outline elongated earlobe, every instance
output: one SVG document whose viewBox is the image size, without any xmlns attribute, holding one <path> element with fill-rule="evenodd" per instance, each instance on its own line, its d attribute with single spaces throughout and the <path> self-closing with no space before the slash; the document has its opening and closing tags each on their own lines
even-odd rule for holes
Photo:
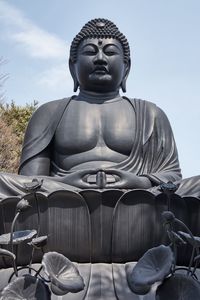
<svg viewBox="0 0 200 300">
<path fill-rule="evenodd" d="M 125 78 L 122 80 L 121 87 L 122 90 L 125 94 L 126 90 L 126 80 Z"/>
<path fill-rule="evenodd" d="M 76 92 L 79 86 L 79 82 L 78 82 L 75 70 L 75 68 L 74 64 L 70 58 L 69 61 L 69 66 L 70 72 L 74 82 L 74 92 Z"/>
<path fill-rule="evenodd" d="M 120 86 L 123 92 L 125 93 L 126 91 L 126 84 L 127 78 L 129 74 L 131 65 L 131 61 L 129 58 L 129 60 L 126 64 L 124 74 L 124 76 Z"/>
<path fill-rule="evenodd" d="M 74 83 L 74 90 L 72 91 L 76 92 L 78 90 L 79 84 L 77 80 L 73 79 Z"/>
</svg>

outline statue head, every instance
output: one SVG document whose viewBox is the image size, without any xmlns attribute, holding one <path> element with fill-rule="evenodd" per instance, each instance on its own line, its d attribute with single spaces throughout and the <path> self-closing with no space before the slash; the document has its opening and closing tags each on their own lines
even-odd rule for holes
<svg viewBox="0 0 200 300">
<path fill-rule="evenodd" d="M 130 68 L 130 50 L 128 42 L 126 38 L 118 29 L 116 25 L 112 22 L 106 19 L 98 18 L 100 19 L 94 19 L 85 24 L 79 33 L 75 37 L 72 42 L 70 50 L 70 54 L 69 63 L 70 71 L 74 81 L 74 91 L 78 91 L 77 90 L 80 84 L 78 78 L 76 65 L 78 64 L 80 53 L 79 49 L 87 45 L 84 44 L 94 44 L 94 48 L 97 47 L 101 47 L 108 48 L 109 45 L 113 45 L 114 48 L 119 49 L 119 51 L 116 50 L 118 57 L 120 56 L 121 60 L 123 64 L 122 70 L 121 81 L 119 85 L 125 93 L 126 89 L 126 80 L 128 76 Z M 99 62 L 99 64 L 106 64 L 106 60 L 110 60 L 109 56 L 112 56 L 111 51 L 106 50 L 104 53 L 106 57 L 105 62 Z M 92 53 L 93 50 L 88 52 L 90 56 L 95 56 L 95 53 Z M 117 64 L 120 65 L 120 61 L 116 61 Z"/>
</svg>

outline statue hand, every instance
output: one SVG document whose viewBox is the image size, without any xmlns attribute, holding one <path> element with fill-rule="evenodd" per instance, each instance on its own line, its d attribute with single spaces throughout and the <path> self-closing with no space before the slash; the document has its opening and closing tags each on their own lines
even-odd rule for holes
<svg viewBox="0 0 200 300">
<path fill-rule="evenodd" d="M 151 181 L 146 177 L 144 176 L 139 176 L 134 174 L 130 172 L 120 170 L 116 169 L 106 169 L 104 170 L 105 174 L 109 174 L 115 176 L 116 178 L 116 182 L 114 183 L 109 184 L 109 183 L 106 184 L 106 188 L 110 188 L 129 189 L 147 189 L 151 187 L 152 187 Z"/>
<path fill-rule="evenodd" d="M 88 169 L 84 170 L 81 170 L 75 171 L 66 175 L 67 176 L 60 177 L 56 177 L 55 180 L 61 182 L 71 185 L 76 187 L 85 189 L 88 188 L 98 188 L 97 184 L 92 184 L 87 181 L 88 176 L 95 175 L 97 174 L 99 170 L 93 169 Z"/>
</svg>

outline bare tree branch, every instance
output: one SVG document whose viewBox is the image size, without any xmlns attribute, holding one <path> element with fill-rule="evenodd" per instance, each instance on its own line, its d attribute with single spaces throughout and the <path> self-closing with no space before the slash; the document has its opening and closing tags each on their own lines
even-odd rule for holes
<svg viewBox="0 0 200 300">
<path fill-rule="evenodd" d="M 8 78 L 8 74 L 3 72 L 2 71 L 1 69 L 4 64 L 8 62 L 2 57 L 0 57 L 0 103 L 3 103 L 4 97 L 4 92 L 3 87 L 5 83 L 5 82 Z"/>
</svg>

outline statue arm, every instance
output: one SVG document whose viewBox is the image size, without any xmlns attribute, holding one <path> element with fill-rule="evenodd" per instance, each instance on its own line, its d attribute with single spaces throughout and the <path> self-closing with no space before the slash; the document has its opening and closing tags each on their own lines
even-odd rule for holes
<svg viewBox="0 0 200 300">
<path fill-rule="evenodd" d="M 28 176 L 33 175 L 45 175 L 50 176 L 50 154 L 48 148 L 49 148 L 48 144 L 50 143 L 50 137 L 49 130 L 51 122 L 51 118 L 53 118 L 53 111 L 50 103 L 46 103 L 37 109 L 31 118 L 28 124 L 26 131 L 22 150 L 21 161 L 19 170 L 19 174 Z"/>
<path fill-rule="evenodd" d="M 19 174 L 28 175 L 50 175 L 50 153 L 48 149 L 49 144 L 50 144 L 62 115 L 70 100 L 70 98 L 64 98 L 64 99 L 52 101 L 44 104 L 37 109 L 31 118 L 28 124 L 25 135 L 22 151 L 20 165 L 19 170 Z"/>
<path fill-rule="evenodd" d="M 164 112 L 159 108 L 157 106 L 157 113 L 156 111 L 154 126 L 153 131 L 148 143 L 143 147 L 145 148 L 146 164 L 144 167 L 144 172 L 139 175 L 144 176 L 150 179 L 153 185 L 158 185 L 163 182 L 174 181 L 180 180 L 182 178 L 180 169 L 177 149 L 172 130 L 168 119 Z"/>
<path fill-rule="evenodd" d="M 23 164 L 20 170 L 20 175 L 25 175 L 27 176 L 32 175 L 32 176 L 36 175 L 40 175 L 49 176 L 50 174 L 50 155 L 48 147 L 47 148 L 38 154 L 33 157 L 32 157 Z"/>
</svg>

